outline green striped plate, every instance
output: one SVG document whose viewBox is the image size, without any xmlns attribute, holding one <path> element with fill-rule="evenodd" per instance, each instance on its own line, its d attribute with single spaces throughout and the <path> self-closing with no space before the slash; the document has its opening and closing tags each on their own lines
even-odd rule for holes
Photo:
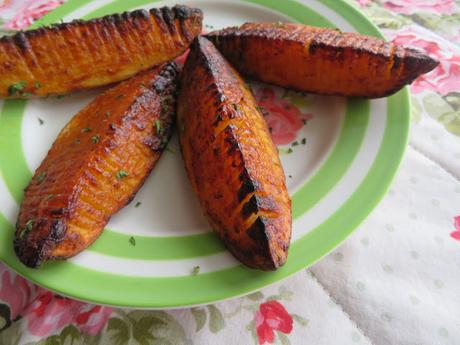
<svg viewBox="0 0 460 345">
<path fill-rule="evenodd" d="M 16 259 L 12 247 L 13 229 L 22 195 L 22 191 L 58 133 L 67 121 L 96 95 L 98 91 L 83 92 L 60 99 L 54 98 L 26 101 L 7 101 L 0 103 L 0 257 L 8 266 L 34 282 L 65 295 L 96 303 L 137 308 L 159 308 L 188 306 L 213 302 L 248 293 L 280 280 L 315 262 L 343 241 L 371 211 L 384 194 L 399 165 L 406 144 L 409 122 L 409 92 L 405 89 L 392 97 L 376 100 L 347 100 L 339 97 L 295 96 L 295 103 L 305 112 L 313 113 L 314 117 L 299 131 L 297 141 L 307 137 L 307 143 L 292 147 L 293 152 L 286 146 L 280 148 L 281 156 L 293 202 L 293 239 L 288 260 L 285 266 L 276 272 L 258 272 L 242 266 L 228 253 L 206 223 L 188 184 L 183 168 L 176 137 L 172 139 L 168 150 L 134 201 L 113 218 L 99 240 L 84 252 L 68 261 L 48 264 L 37 270 L 27 269 Z M 355 31 L 370 35 L 381 36 L 378 30 L 358 11 L 341 0 L 238 0 L 219 1 L 195 0 L 182 3 L 204 9 L 206 26 L 218 28 L 250 21 L 293 21 L 319 26 L 337 27 L 344 31 Z M 70 0 L 36 23 L 33 27 L 76 18 L 90 18 L 120 11 L 175 4 L 171 1 L 129 0 Z M 194 266 L 200 266 L 199 275 L 192 275 Z M 132 235 L 136 239 L 135 247 L 129 242 Z M 275 89 L 277 95 L 283 91 Z"/>
</svg>

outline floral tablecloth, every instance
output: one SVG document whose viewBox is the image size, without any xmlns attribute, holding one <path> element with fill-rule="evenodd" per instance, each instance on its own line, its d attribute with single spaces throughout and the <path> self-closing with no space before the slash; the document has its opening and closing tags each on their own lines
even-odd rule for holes
<svg viewBox="0 0 460 345">
<path fill-rule="evenodd" d="M 244 297 L 212 305 L 188 309 L 156 311 L 124 310 L 88 304 L 62 297 L 28 282 L 0 264 L 0 344 L 268 344 L 390 344 L 407 345 L 460 344 L 460 0 L 349 0 L 372 19 L 390 39 L 398 43 L 416 46 L 442 62 L 437 69 L 412 84 L 412 125 L 409 145 L 403 163 L 390 191 L 373 213 L 342 246 L 313 266 L 280 283 Z M 0 24 L 4 32 L 25 28 L 42 15 L 61 4 L 63 0 L 0 0 Z M 296 112 L 285 112 L 274 102 L 265 104 L 277 141 L 290 141 L 289 130 L 277 130 L 295 122 Z"/>
</svg>

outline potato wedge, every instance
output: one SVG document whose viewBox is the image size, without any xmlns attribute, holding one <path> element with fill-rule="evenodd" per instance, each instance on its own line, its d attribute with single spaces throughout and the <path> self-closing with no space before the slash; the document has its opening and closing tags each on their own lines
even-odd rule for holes
<svg viewBox="0 0 460 345">
<path fill-rule="evenodd" d="M 263 270 L 274 270 L 285 263 L 291 236 L 291 203 L 285 184 L 285 178 L 276 147 L 273 143 L 266 123 L 258 108 L 253 96 L 240 76 L 225 60 L 210 41 L 199 36 L 192 44 L 181 79 L 181 89 L 178 99 L 178 119 L 181 148 L 185 165 L 191 184 L 212 227 L 219 235 L 233 255 L 247 266 Z"/>
<path fill-rule="evenodd" d="M 206 35 L 229 61 L 243 74 L 273 84 L 306 92 L 372 98 L 388 96 L 410 83 L 420 75 L 429 72 L 438 65 L 437 61 L 413 49 L 400 47 L 377 38 L 351 33 L 345 33 L 335 30 L 290 23 L 247 23 L 239 27 L 234 27 L 212 32 Z"/>
<path fill-rule="evenodd" d="M 202 26 L 202 12 L 198 9 L 181 6 L 171 8 L 165 7 L 148 11 L 142 10 L 111 15 L 87 21 L 78 20 L 70 22 L 18 33 L 14 35 L 0 38 L 0 97 L 13 98 L 26 98 L 32 96 L 46 96 L 52 94 L 64 94 L 75 90 L 91 88 L 123 80 L 141 71 L 168 61 L 183 53 L 196 35 L 200 34 Z"/>
<path fill-rule="evenodd" d="M 170 63 L 142 73 L 110 89 L 98 97 L 77 114 L 62 130 L 44 160 L 36 171 L 25 192 L 16 227 L 14 246 L 16 254 L 26 266 L 35 267 L 48 260 L 69 258 L 85 249 L 99 236 L 111 216 L 125 205 L 130 202 L 147 177 L 157 161 L 170 137 L 173 123 L 175 119 L 175 96 L 178 72 L 175 63 Z"/>
</svg>

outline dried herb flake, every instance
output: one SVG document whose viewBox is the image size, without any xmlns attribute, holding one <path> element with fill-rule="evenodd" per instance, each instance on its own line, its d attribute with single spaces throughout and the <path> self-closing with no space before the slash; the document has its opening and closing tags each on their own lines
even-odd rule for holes
<svg viewBox="0 0 460 345">
<path fill-rule="evenodd" d="M 116 177 L 119 181 L 120 180 L 128 176 L 129 175 L 126 171 L 122 170 L 121 170 L 116 173 Z"/>
<path fill-rule="evenodd" d="M 157 134 L 161 134 L 161 121 L 157 119 L 156 121 L 155 119 L 155 123 Z"/>
<path fill-rule="evenodd" d="M 98 144 L 100 140 L 100 136 L 98 135 L 94 135 L 94 137 L 93 135 L 91 139 L 92 141 L 92 142 L 96 144 L 97 142 Z"/>
<path fill-rule="evenodd" d="M 192 275 L 195 276 L 199 274 L 200 270 L 200 266 L 196 265 L 198 266 L 194 266 L 192 271 Z"/>
<path fill-rule="evenodd" d="M 42 172 L 38 175 L 36 179 L 38 184 L 42 183 L 43 181 L 46 177 L 47 173 L 43 171 L 44 172 Z"/>
<path fill-rule="evenodd" d="M 26 223 L 24 228 L 22 230 L 20 234 L 20 239 L 24 239 L 29 234 L 33 227 L 33 220 L 31 219 L 29 219 Z"/>
<path fill-rule="evenodd" d="M 8 89 L 8 94 L 9 96 L 20 95 L 22 94 L 22 92 L 26 86 L 27 85 L 27 81 L 20 81 L 16 83 L 9 86 Z"/>
</svg>

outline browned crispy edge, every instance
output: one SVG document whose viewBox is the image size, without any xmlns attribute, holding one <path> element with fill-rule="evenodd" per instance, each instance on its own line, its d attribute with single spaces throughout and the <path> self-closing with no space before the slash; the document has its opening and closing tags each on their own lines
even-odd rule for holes
<svg viewBox="0 0 460 345">
<path fill-rule="evenodd" d="M 4 36 L 0 38 L 0 43 L 7 42 L 14 42 L 17 46 L 23 50 L 31 49 L 28 43 L 28 39 L 38 36 L 45 35 L 49 30 L 54 31 L 63 31 L 71 27 L 80 26 L 90 23 L 102 24 L 115 23 L 121 21 L 133 21 L 135 24 L 137 18 L 150 19 L 149 13 L 153 15 L 155 18 L 164 19 L 168 27 L 173 27 L 175 18 L 185 20 L 195 16 L 202 16 L 202 11 L 197 8 L 192 8 L 180 5 L 176 5 L 172 7 L 153 8 L 148 11 L 143 9 L 112 14 L 101 17 L 88 20 L 82 20 L 78 19 L 65 23 L 58 23 L 47 26 L 43 26 L 32 30 L 22 31 L 10 36 Z M 185 37 L 190 40 L 194 37 L 183 27 L 184 23 L 181 20 L 181 24 Z M 160 24 L 163 21 L 159 20 Z"/>
</svg>

